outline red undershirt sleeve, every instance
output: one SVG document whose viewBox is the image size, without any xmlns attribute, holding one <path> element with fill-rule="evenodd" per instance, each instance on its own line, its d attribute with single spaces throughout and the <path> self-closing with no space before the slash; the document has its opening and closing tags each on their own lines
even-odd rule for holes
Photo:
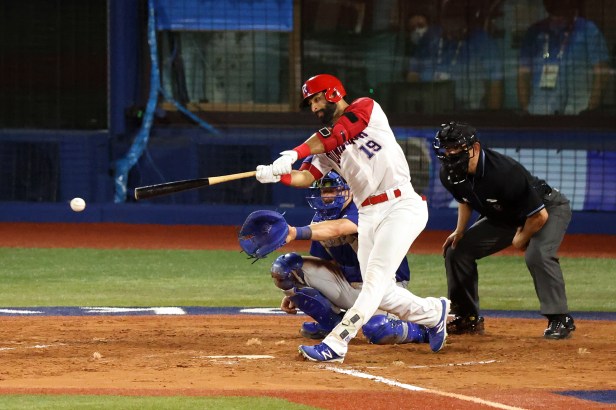
<svg viewBox="0 0 616 410">
<path fill-rule="evenodd" d="M 326 152 L 330 151 L 337 147 L 342 145 L 347 141 L 354 138 L 366 128 L 369 121 L 374 103 L 372 99 L 366 98 L 360 98 L 352 103 L 334 125 L 332 129 L 324 128 L 318 131 L 317 135 L 319 139 L 324 146 Z"/>
</svg>

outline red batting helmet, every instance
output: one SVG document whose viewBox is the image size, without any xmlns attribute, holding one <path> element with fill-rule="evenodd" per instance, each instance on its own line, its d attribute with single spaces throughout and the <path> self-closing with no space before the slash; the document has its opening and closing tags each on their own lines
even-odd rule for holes
<svg viewBox="0 0 616 410">
<path fill-rule="evenodd" d="M 339 79 L 332 75 L 326 74 L 319 74 L 308 79 L 302 87 L 303 100 L 300 106 L 304 107 L 308 105 L 307 100 L 310 96 L 320 92 L 325 92 L 325 99 L 330 102 L 336 103 L 342 99 L 346 94 L 346 92 L 342 84 Z"/>
</svg>

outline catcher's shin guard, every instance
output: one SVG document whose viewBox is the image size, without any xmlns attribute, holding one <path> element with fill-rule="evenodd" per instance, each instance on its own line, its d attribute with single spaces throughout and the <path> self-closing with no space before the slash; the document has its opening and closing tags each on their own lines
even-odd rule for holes
<svg viewBox="0 0 616 410">
<path fill-rule="evenodd" d="M 341 315 L 333 311 L 333 306 L 329 300 L 323 296 L 320 292 L 313 288 L 307 287 L 295 290 L 295 295 L 291 296 L 291 300 L 298 308 L 318 322 L 322 329 L 330 331 L 341 321 Z"/>
<path fill-rule="evenodd" d="M 361 328 L 364 335 L 370 343 L 383 345 L 388 344 L 423 343 L 428 341 L 425 327 L 417 324 L 389 317 L 386 315 L 375 315 Z"/>
</svg>

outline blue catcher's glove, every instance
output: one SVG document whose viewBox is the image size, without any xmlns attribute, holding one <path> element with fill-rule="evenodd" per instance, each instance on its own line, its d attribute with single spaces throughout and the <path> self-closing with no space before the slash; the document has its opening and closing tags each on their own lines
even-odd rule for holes
<svg viewBox="0 0 616 410">
<path fill-rule="evenodd" d="M 283 216 L 278 212 L 267 210 L 258 210 L 250 214 L 246 219 L 239 233 L 239 243 L 242 250 L 251 257 L 258 259 L 264 258 L 270 253 L 284 245 L 289 231 L 289 227 Z"/>
</svg>

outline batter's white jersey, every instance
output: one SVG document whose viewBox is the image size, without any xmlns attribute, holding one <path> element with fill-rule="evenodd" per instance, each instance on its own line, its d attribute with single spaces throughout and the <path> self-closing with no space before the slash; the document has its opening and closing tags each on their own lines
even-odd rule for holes
<svg viewBox="0 0 616 410">
<path fill-rule="evenodd" d="M 392 131 L 385 114 L 378 103 L 369 98 L 360 98 L 352 103 L 334 126 L 333 136 L 320 133 L 323 138 L 335 138 L 340 145 L 323 154 L 314 155 L 309 171 L 317 179 L 333 169 L 347 181 L 359 211 L 358 230 L 358 257 L 363 283 L 361 290 L 352 307 L 348 309 L 343 319 L 322 342 L 340 356 L 345 356 L 349 341 L 357 334 L 360 327 L 379 309 L 393 314 L 402 319 L 434 328 L 444 314 L 442 300 L 435 298 L 421 298 L 395 284 L 395 272 L 398 266 L 395 262 L 403 259 L 413 242 L 425 227 L 428 219 L 427 203 L 414 191 L 410 182 L 410 172 L 406 158 Z M 360 206 L 368 197 L 386 192 L 386 200 Z"/>
<path fill-rule="evenodd" d="M 345 111 L 355 113 L 357 117 L 369 119 L 366 127 L 358 134 L 334 149 L 324 154 L 315 155 L 312 164 L 322 175 L 326 175 L 332 169 L 341 175 L 347 182 L 354 196 L 354 202 L 359 207 L 364 200 L 370 196 L 408 184 L 411 178 L 407 160 L 400 146 L 397 142 L 387 118 L 380 105 L 375 101 L 369 98 L 359 98 L 351 103 Z M 318 174 L 314 178 L 321 178 Z"/>
</svg>

